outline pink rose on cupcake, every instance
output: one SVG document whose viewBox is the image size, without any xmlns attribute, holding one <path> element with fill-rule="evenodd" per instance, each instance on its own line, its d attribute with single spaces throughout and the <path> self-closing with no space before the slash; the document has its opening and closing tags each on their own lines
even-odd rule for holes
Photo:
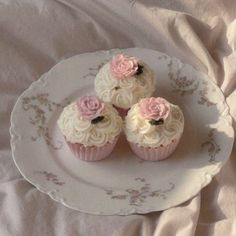
<svg viewBox="0 0 236 236">
<path fill-rule="evenodd" d="M 159 97 L 156 98 L 152 97 L 150 98 L 145 98 L 141 100 L 140 99 L 139 106 L 140 112 L 143 118 L 150 120 L 158 120 L 162 119 L 165 120 L 168 116 L 170 112 L 170 105 L 168 101 L 163 98 Z"/>
<path fill-rule="evenodd" d="M 77 107 L 83 119 L 84 118 L 90 120 L 92 120 L 100 116 L 101 116 L 102 113 L 105 107 L 105 104 L 99 100 L 96 96 L 84 96 L 82 97 L 81 97 L 76 101 Z"/>
<path fill-rule="evenodd" d="M 110 69 L 113 76 L 118 79 L 123 79 L 133 75 L 138 71 L 138 62 L 137 58 L 128 56 L 123 54 L 119 54 L 115 56 L 114 56 L 110 64 Z"/>
</svg>

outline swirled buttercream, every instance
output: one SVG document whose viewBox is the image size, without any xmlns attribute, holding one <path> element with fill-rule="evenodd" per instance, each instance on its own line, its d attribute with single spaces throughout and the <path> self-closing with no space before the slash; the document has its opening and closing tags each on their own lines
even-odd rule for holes
<svg viewBox="0 0 236 236">
<path fill-rule="evenodd" d="M 170 111 L 168 116 L 165 120 L 163 124 L 155 125 L 151 124 L 149 119 L 144 118 L 140 112 L 140 108 L 138 103 L 131 107 L 125 120 L 125 133 L 128 141 L 139 145 L 145 147 L 157 147 L 161 145 L 165 146 L 169 144 L 173 140 L 180 138 L 183 132 L 184 124 L 184 117 L 182 112 L 180 108 L 176 105 L 170 104 Z"/>
<path fill-rule="evenodd" d="M 64 108 L 58 120 L 58 125 L 63 135 L 65 136 L 66 140 L 72 143 L 79 143 L 85 146 L 102 146 L 109 142 L 112 142 L 120 133 L 122 129 L 123 124 L 122 120 L 115 109 L 109 104 L 105 104 L 105 107 L 102 112 L 103 119 L 95 124 L 92 123 L 91 120 L 84 119 L 81 115 L 77 106 L 76 102 L 74 102 Z"/>
<path fill-rule="evenodd" d="M 98 73 L 95 78 L 95 90 L 99 98 L 105 102 L 109 102 L 116 106 L 125 109 L 129 109 L 132 105 L 136 103 L 142 98 L 151 96 L 155 89 L 155 85 L 156 85 L 153 71 L 143 62 L 139 61 L 139 65 L 142 66 L 142 73 L 135 75 L 130 76 L 122 79 L 116 79 L 112 73 L 111 74 L 110 63 L 105 64 Z"/>
</svg>

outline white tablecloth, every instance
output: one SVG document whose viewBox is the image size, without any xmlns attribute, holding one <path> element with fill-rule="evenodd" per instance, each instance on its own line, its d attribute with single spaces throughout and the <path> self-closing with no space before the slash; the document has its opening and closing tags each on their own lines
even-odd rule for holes
<svg viewBox="0 0 236 236">
<path fill-rule="evenodd" d="M 196 1 L 182 0 L 109 0 L 0 0 L 0 175 L 0 236 L 45 236 L 49 235 L 68 236 L 80 235 L 85 236 L 143 236 L 204 235 L 225 236 L 236 235 L 236 150 L 234 149 L 231 158 L 210 184 L 191 200 L 181 205 L 165 211 L 143 215 L 119 216 L 96 216 L 82 213 L 69 209 L 54 201 L 23 179 L 13 162 L 9 142 L 10 113 L 17 98 L 29 85 L 61 60 L 80 53 L 113 48 L 140 47 L 155 49 L 179 58 L 189 63 L 210 76 L 222 89 L 230 106 L 232 116 L 236 119 L 236 19 L 236 2 L 232 0 L 223 1 L 219 0 L 200 0 Z"/>
</svg>

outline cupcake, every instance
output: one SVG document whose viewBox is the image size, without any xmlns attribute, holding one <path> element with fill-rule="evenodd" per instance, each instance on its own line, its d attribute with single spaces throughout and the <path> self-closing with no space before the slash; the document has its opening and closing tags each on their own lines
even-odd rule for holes
<svg viewBox="0 0 236 236">
<path fill-rule="evenodd" d="M 154 74 L 147 64 L 137 58 L 128 56 L 123 54 L 119 54 L 114 56 L 111 61 L 104 65 L 99 71 L 95 78 L 95 90 L 99 98 L 105 102 L 111 103 L 118 111 L 122 117 L 126 116 L 127 112 L 132 105 L 136 103 L 142 98 L 151 96 L 155 90 L 155 81 Z"/>
<path fill-rule="evenodd" d="M 157 161 L 162 160 L 168 157 L 173 153 L 177 146 L 182 135 L 184 127 L 184 117 L 182 112 L 180 108 L 176 105 L 169 103 L 166 99 L 159 97 L 143 98 L 136 104 L 132 106 L 127 115 L 125 119 L 125 133 L 128 141 L 133 152 L 139 157 L 145 160 L 153 161 Z"/>
<path fill-rule="evenodd" d="M 64 136 L 65 139 L 69 147 L 76 157 L 82 160 L 89 161 L 95 161 L 103 159 L 107 157 L 113 150 L 118 139 L 119 135 L 122 130 L 123 122 L 117 111 L 113 107 L 112 105 L 103 102 L 95 96 L 83 96 L 78 99 L 74 102 L 64 108 L 57 122 L 60 130 Z"/>
</svg>

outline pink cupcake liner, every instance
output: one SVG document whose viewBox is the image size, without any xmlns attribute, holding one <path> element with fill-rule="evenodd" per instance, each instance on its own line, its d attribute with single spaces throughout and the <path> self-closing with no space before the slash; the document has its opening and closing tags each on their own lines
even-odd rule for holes
<svg viewBox="0 0 236 236">
<path fill-rule="evenodd" d="M 66 140 L 67 143 L 71 151 L 72 151 L 76 158 L 86 161 L 98 161 L 104 159 L 110 155 L 114 148 L 118 139 L 118 135 L 114 140 L 113 142 L 105 144 L 105 145 L 100 147 L 92 146 L 85 147 L 83 144 L 77 143 L 72 143 Z"/>
<path fill-rule="evenodd" d="M 117 110 L 119 114 L 122 118 L 123 119 L 126 117 L 129 110 L 130 109 L 125 109 L 118 107 L 114 105 L 112 106 Z"/>
<path fill-rule="evenodd" d="M 169 157 L 174 151 L 178 145 L 180 138 L 179 139 L 171 140 L 173 141 L 169 144 L 165 146 L 161 146 L 154 148 L 150 147 L 146 147 L 140 146 L 137 144 L 130 142 L 129 143 L 132 150 L 136 155 L 142 159 L 149 161 L 160 161 L 165 159 Z"/>
</svg>

